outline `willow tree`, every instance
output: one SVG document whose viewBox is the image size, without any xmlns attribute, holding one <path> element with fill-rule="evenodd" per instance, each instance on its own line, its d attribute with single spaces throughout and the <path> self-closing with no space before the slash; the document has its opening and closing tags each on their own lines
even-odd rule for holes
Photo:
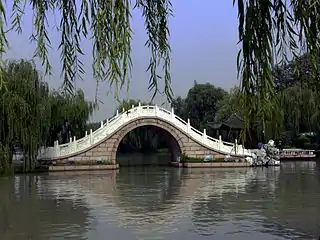
<svg viewBox="0 0 320 240">
<path fill-rule="evenodd" d="M 84 136 L 87 129 L 87 122 L 89 118 L 93 112 L 94 108 L 93 102 L 85 100 L 84 93 L 81 89 L 78 89 L 74 95 L 66 94 L 65 92 L 57 91 L 53 91 L 50 93 L 49 100 L 51 108 L 51 116 L 50 127 L 46 130 L 49 131 L 47 136 L 46 145 L 53 145 L 54 141 L 59 140 L 60 143 L 64 143 L 68 142 L 70 138 L 76 137 L 78 139 Z"/>
<path fill-rule="evenodd" d="M 226 120 L 233 114 L 237 114 L 238 116 L 243 117 L 243 110 L 239 104 L 241 101 L 242 93 L 241 95 L 240 90 L 238 86 L 234 86 L 236 87 L 231 88 L 228 94 L 225 95 L 222 99 L 218 101 L 217 106 L 217 110 L 215 115 L 214 122 L 220 122 Z"/>
<path fill-rule="evenodd" d="M 33 63 L 23 60 L 19 61 L 10 61 L 5 69 L 5 75 L 7 82 L 7 91 L 2 91 L 0 101 L 0 110 L 1 114 L 0 121 L 0 141 L 7 156 L 7 161 L 4 155 L 0 160 L 8 168 L 8 162 L 11 162 L 14 147 L 19 147 L 23 150 L 25 157 L 25 169 L 28 170 L 32 167 L 32 160 L 36 157 L 39 144 L 43 144 L 43 129 L 49 128 L 51 115 L 50 112 L 50 106 L 47 101 L 49 90 L 47 84 L 42 81 Z"/>
<path fill-rule="evenodd" d="M 171 101 L 173 93 L 171 88 L 170 65 L 170 53 L 168 19 L 172 13 L 171 0 L 31 0 L 27 2 L 33 9 L 34 30 L 32 37 L 36 44 L 35 56 L 39 58 L 46 67 L 46 73 L 50 74 L 52 69 L 50 63 L 48 52 L 50 45 L 49 27 L 47 19 L 48 14 L 59 14 L 60 23 L 57 29 L 61 34 L 61 41 L 59 47 L 61 53 L 62 69 L 62 74 L 64 78 L 64 88 L 70 92 L 74 91 L 74 84 L 77 78 L 81 78 L 84 72 L 81 57 L 84 53 L 81 48 L 81 39 L 90 38 L 93 42 L 93 72 L 96 82 L 107 81 L 116 97 L 119 90 L 125 86 L 129 87 L 129 77 L 132 66 L 131 55 L 131 41 L 132 37 L 131 18 L 132 7 L 141 11 L 145 21 L 145 25 L 148 36 L 146 44 L 151 53 L 150 62 L 147 69 L 150 73 L 149 89 L 153 91 L 154 95 L 160 92 L 158 82 L 160 78 L 157 66 L 160 62 L 163 67 L 164 93 Z M 243 104 L 245 110 L 244 114 L 247 128 L 256 116 L 261 119 L 264 128 L 266 118 L 272 118 L 272 113 L 277 112 L 273 109 L 276 104 L 273 78 L 271 73 L 272 67 L 277 61 L 285 62 L 291 56 L 295 56 L 301 51 L 308 53 L 312 63 L 312 73 L 317 71 L 315 60 L 319 54 L 320 2 L 316 0 L 233 0 L 233 4 L 237 4 L 239 25 L 238 29 L 240 49 L 237 60 L 239 77 L 241 81 L 241 89 L 244 95 Z M 6 35 L 9 30 L 21 31 L 21 20 L 27 0 L 12 0 L 12 10 L 11 23 L 6 25 L 6 14 L 4 5 L 4 0 L 0 0 L 0 52 L 5 53 L 8 44 Z M 6 82 L 2 78 L 2 83 Z"/>
<path fill-rule="evenodd" d="M 43 81 L 33 62 L 31 61 L 20 60 L 18 61 L 9 61 L 4 72 L 6 79 L 6 91 L 4 88 L 0 90 L 0 171 L 5 171 L 10 169 L 12 158 L 15 148 L 19 148 L 23 152 L 25 161 L 25 172 L 33 169 L 39 147 L 47 144 L 52 146 L 55 140 L 59 140 L 65 142 L 72 136 L 82 137 L 85 133 L 86 123 L 93 110 L 93 104 L 84 99 L 84 94 L 80 89 L 73 95 L 62 93 L 49 91 L 47 83 Z"/>
</svg>

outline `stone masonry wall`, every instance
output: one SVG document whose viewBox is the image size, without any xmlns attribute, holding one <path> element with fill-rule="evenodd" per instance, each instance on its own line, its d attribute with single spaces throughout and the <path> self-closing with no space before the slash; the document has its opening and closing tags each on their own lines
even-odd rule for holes
<svg viewBox="0 0 320 240">
<path fill-rule="evenodd" d="M 176 128 L 171 123 L 154 117 L 147 118 L 143 118 L 135 119 L 119 129 L 116 133 L 108 137 L 104 140 L 96 144 L 89 149 L 83 152 L 78 153 L 77 155 L 69 156 L 63 159 L 58 159 L 61 160 L 86 161 L 105 160 L 110 160 L 114 165 L 116 162 L 116 155 L 118 146 L 125 135 L 134 129 L 142 126 L 146 126 L 150 125 L 158 127 L 163 129 L 170 133 L 175 140 L 180 149 L 180 152 L 184 154 L 189 157 L 196 158 L 202 158 L 206 155 L 210 154 L 215 156 L 215 158 L 220 158 L 225 156 L 225 155 L 204 147 L 201 143 L 194 140 L 190 138 L 182 132 Z"/>
</svg>

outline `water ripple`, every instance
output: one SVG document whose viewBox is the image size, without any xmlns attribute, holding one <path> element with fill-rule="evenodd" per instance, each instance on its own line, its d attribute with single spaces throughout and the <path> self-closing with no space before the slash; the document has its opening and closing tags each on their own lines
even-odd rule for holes
<svg viewBox="0 0 320 240">
<path fill-rule="evenodd" d="M 314 169 L 311 164 L 289 164 L 277 169 L 155 169 L 146 170 L 135 169 L 107 172 L 60 173 L 35 176 L 19 176 L 12 180 L 0 180 L 0 191 L 4 197 L 0 198 L 0 239 L 80 239 L 129 239 L 174 239 L 181 238 L 188 240 L 207 238 L 224 239 L 293 239 L 297 238 L 310 239 L 320 233 L 320 172 Z"/>
</svg>

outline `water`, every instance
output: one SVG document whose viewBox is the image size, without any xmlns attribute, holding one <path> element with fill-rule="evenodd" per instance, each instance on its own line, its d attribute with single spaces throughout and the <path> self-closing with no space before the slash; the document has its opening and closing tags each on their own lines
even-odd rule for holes
<svg viewBox="0 0 320 240">
<path fill-rule="evenodd" d="M 20 175 L 10 179 L 0 177 L 0 239 L 12 240 L 39 239 L 120 239 L 182 239 L 186 240 L 209 239 L 311 239 L 320 234 L 320 166 L 313 162 L 303 163 L 285 163 L 280 168 L 256 169 L 180 169 L 161 167 L 131 168 L 123 168 L 117 171 L 91 172 L 67 172 L 42 175 Z"/>
</svg>

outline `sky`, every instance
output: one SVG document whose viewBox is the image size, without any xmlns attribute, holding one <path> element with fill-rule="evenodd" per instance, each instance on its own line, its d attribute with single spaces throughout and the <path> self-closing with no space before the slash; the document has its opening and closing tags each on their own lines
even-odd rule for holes
<svg viewBox="0 0 320 240">
<path fill-rule="evenodd" d="M 237 16 L 237 8 L 232 5 L 232 0 L 172 0 L 175 15 L 169 19 L 170 30 L 171 34 L 169 39 L 172 51 L 171 67 L 172 87 L 175 97 L 180 96 L 185 97 L 188 91 L 192 87 L 195 79 L 198 83 L 210 83 L 228 90 L 235 85 L 239 84 L 237 77 L 236 58 L 239 46 L 237 46 L 238 34 L 237 27 L 238 23 Z M 134 10 L 132 16 L 132 25 L 133 31 L 132 54 L 133 66 L 130 89 L 128 97 L 145 101 L 151 100 L 151 94 L 148 90 L 149 75 L 146 71 L 150 56 L 149 51 L 144 45 L 147 39 L 143 19 L 139 10 Z M 31 59 L 36 45 L 30 43 L 29 38 L 32 32 L 32 10 L 27 6 L 23 22 L 23 32 L 19 35 L 13 32 L 8 34 L 10 48 L 6 55 L 6 59 Z M 83 89 L 87 100 L 94 100 L 96 87 L 95 81 L 92 77 L 92 56 L 91 52 L 92 46 L 90 41 L 84 40 L 81 44 L 86 55 L 82 57 L 86 73 L 83 81 L 78 80 L 75 87 Z M 60 54 L 58 50 L 58 45 L 60 41 L 60 34 L 54 30 L 49 29 L 49 33 L 52 44 L 52 48 L 49 53 L 50 60 L 53 67 L 53 75 L 44 78 L 52 88 L 58 88 L 62 85 Z M 118 103 L 112 97 L 107 95 L 109 84 L 105 82 L 100 85 L 98 95 L 103 103 L 90 119 L 92 121 L 100 121 L 112 116 Z M 157 97 L 155 103 L 160 104 L 164 102 L 163 97 Z M 43 70 L 40 64 L 37 64 L 39 69 Z M 10 13 L 10 6 L 6 6 L 9 13 Z M 122 94 L 125 99 L 128 94 Z M 53 17 L 48 21 L 54 21 Z"/>
</svg>

